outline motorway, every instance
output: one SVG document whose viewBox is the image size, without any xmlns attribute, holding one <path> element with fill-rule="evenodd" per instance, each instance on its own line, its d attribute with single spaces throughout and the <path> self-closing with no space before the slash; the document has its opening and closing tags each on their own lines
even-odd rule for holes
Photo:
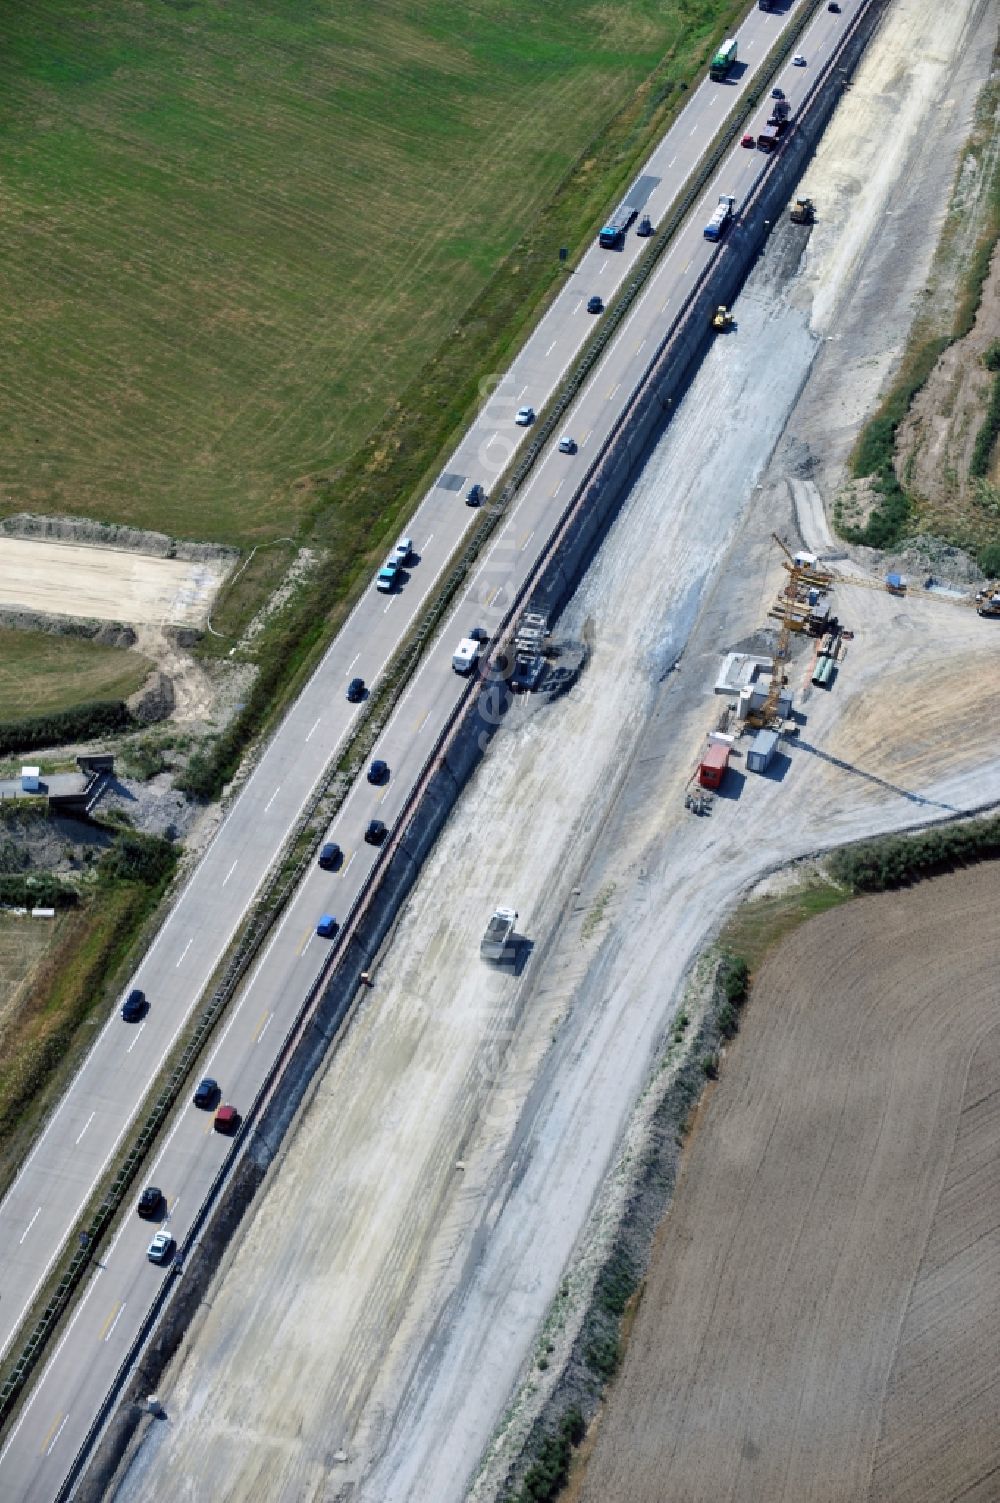
<svg viewBox="0 0 1000 1503">
<path fill-rule="evenodd" d="M 4 1277 L 0 1314 L 2 1341 L 10 1339 L 233 935 L 311 791 L 349 733 L 357 713 L 343 692 L 354 673 L 374 682 L 416 616 L 472 518 L 462 498 L 472 479 L 489 486 L 523 436 L 512 414 L 525 401 L 541 409 L 593 326 L 584 305 L 594 291 L 608 301 L 643 247 L 632 232 L 620 254 L 593 246 L 484 408 L 408 526 L 417 557 L 400 592 L 388 598 L 368 590 L 267 749 L 134 978 L 152 1000 L 145 1022 L 130 1027 L 113 1015 L 0 1208 Z M 376 789 L 363 780 L 351 790 L 330 833 L 346 854 L 336 875 L 313 868 L 298 890 L 215 1038 L 203 1071 L 220 1079 L 225 1097 L 239 1106 L 251 1101 L 329 951 L 314 929 L 324 911 L 344 918 L 367 880 L 375 854 L 361 839 L 368 820 L 377 815 L 391 827 L 465 686 L 449 667 L 455 644 L 474 624 L 495 631 L 517 589 L 530 573 L 580 478 L 640 379 L 665 329 L 715 250 L 701 231 L 721 191 L 743 200 L 767 164 L 763 155 L 736 146 L 685 226 L 676 236 L 563 425 L 580 446 L 576 455 L 559 454 L 553 442 L 533 469 L 445 630 L 425 656 L 375 749 L 392 770 L 388 785 Z M 52 1499 L 165 1275 L 144 1259 L 152 1227 L 131 1213 L 124 1216 L 0 1453 L 0 1499 Z M 661 218 L 754 68 L 785 24 L 784 16 L 753 11 L 738 34 L 750 66 L 735 85 L 702 84 L 642 172 L 656 179 L 645 208 L 656 223 Z M 168 1197 L 167 1225 L 180 1244 L 228 1148 L 207 1114 L 187 1105 L 176 1112 L 145 1177 Z M 841 16 L 822 11 L 801 45 L 811 64 L 821 61 L 859 2 L 848 0 Z M 809 72 L 789 67 L 781 82 L 792 103 L 803 93 Z"/>
</svg>

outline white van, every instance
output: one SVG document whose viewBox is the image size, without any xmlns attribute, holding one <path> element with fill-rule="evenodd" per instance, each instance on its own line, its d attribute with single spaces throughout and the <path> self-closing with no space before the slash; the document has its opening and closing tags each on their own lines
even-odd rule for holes
<svg viewBox="0 0 1000 1503">
<path fill-rule="evenodd" d="M 469 675 L 476 667 L 481 649 L 481 644 L 472 638 L 466 638 L 461 640 L 453 656 L 452 663 L 454 671 L 462 675 Z"/>
</svg>

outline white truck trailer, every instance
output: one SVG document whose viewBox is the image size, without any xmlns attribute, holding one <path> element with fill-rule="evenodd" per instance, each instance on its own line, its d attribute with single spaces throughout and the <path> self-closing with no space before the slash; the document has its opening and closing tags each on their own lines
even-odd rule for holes
<svg viewBox="0 0 1000 1503">
<path fill-rule="evenodd" d="M 503 960 L 511 948 L 511 940 L 518 915 L 512 908 L 501 907 L 496 909 L 489 921 L 480 945 L 480 954 L 482 959 L 496 961 Z"/>
</svg>

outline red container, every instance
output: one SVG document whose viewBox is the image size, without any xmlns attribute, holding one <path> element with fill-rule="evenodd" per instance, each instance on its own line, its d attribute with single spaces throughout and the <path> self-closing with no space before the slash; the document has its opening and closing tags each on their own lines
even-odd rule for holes
<svg viewBox="0 0 1000 1503">
<path fill-rule="evenodd" d="M 716 742 L 709 745 L 699 768 L 699 782 L 704 788 L 715 789 L 719 788 L 728 765 L 730 749 L 726 744 Z"/>
</svg>

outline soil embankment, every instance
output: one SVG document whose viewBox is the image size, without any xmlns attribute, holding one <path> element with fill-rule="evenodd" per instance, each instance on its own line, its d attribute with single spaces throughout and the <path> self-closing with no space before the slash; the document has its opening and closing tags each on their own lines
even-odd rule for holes
<svg viewBox="0 0 1000 1503">
<path fill-rule="evenodd" d="M 1000 1380 L 994 1359 L 1000 1315 L 1000 1029 L 995 982 L 1000 960 L 1000 863 L 936 879 L 908 892 L 866 899 L 817 918 L 784 943 L 761 970 L 746 1021 L 701 1125 L 652 1263 L 622 1374 L 613 1389 L 582 1492 L 583 1503 L 693 1503 L 716 1498 L 796 1503 L 994 1498 L 1000 1459 Z"/>
</svg>

